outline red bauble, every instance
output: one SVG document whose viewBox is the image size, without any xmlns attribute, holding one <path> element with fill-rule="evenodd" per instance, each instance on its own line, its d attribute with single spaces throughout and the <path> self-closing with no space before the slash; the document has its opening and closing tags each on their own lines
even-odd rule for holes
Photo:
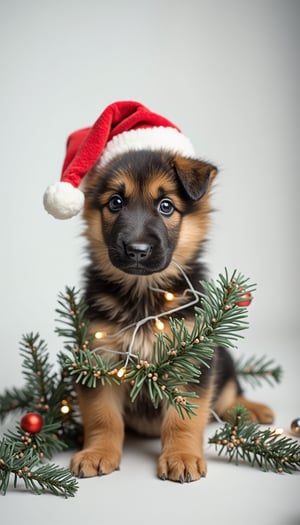
<svg viewBox="0 0 300 525">
<path fill-rule="evenodd" d="M 241 296 L 243 298 L 245 298 L 245 300 L 240 301 L 236 302 L 236 305 L 241 307 L 245 307 L 249 306 L 252 300 L 252 296 L 251 293 L 246 293 Z"/>
<path fill-rule="evenodd" d="M 33 434 L 38 433 L 41 431 L 43 424 L 43 420 L 41 416 L 37 413 L 31 412 L 33 413 L 28 413 L 23 416 L 20 422 L 20 425 L 22 429 L 26 432 Z"/>
</svg>

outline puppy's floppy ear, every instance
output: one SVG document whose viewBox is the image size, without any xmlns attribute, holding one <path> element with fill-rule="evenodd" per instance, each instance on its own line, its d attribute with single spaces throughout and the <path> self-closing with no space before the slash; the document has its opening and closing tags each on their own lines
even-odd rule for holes
<svg viewBox="0 0 300 525">
<path fill-rule="evenodd" d="M 208 189 L 210 182 L 213 180 L 217 173 L 217 168 L 211 164 L 203 161 L 176 156 L 172 162 L 172 166 L 176 173 L 183 187 L 190 198 L 195 201 L 200 199 Z"/>
</svg>

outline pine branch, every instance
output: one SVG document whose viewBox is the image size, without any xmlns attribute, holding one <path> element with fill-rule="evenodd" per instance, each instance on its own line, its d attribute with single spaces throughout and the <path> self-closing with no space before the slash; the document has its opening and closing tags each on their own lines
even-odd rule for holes
<svg viewBox="0 0 300 525">
<path fill-rule="evenodd" d="M 274 359 L 269 359 L 264 356 L 257 358 L 253 356 L 247 359 L 241 358 L 235 361 L 235 365 L 236 373 L 253 386 L 260 386 L 264 381 L 273 386 L 274 383 L 280 383 L 282 376 L 282 368 L 279 366 L 274 367 Z"/>
<path fill-rule="evenodd" d="M 10 431 L 5 434 L 0 444 L 0 489 L 5 494 L 7 490 L 11 476 L 14 476 L 14 488 L 16 488 L 18 478 L 22 479 L 25 484 L 25 488 L 31 490 L 35 493 L 40 494 L 46 490 L 57 495 L 73 496 L 77 489 L 77 485 L 69 470 L 51 465 L 44 465 L 38 468 L 34 468 L 46 457 L 51 459 L 53 452 L 59 452 L 67 447 L 66 443 L 58 438 L 57 433 L 60 427 L 59 423 L 44 426 L 40 432 L 33 434 L 24 431 L 18 425 L 15 432 Z"/>
<path fill-rule="evenodd" d="M 18 449 L 18 443 L 5 438 L 0 443 L 0 489 L 5 495 L 9 486 L 10 479 L 13 478 L 13 487 L 16 488 L 19 480 L 22 480 L 26 489 L 31 491 L 36 494 L 40 494 L 47 491 L 56 495 L 62 495 L 66 497 L 74 496 L 78 488 L 77 482 L 69 470 L 53 465 L 45 465 L 38 467 L 36 466 L 40 461 L 40 457 L 32 447 L 22 455 Z"/>
<path fill-rule="evenodd" d="M 47 351 L 47 346 L 38 334 L 28 333 L 30 334 L 23 335 L 20 345 L 20 352 L 23 359 L 22 368 L 22 372 L 26 382 L 25 388 L 28 396 L 28 409 L 37 410 L 41 413 L 47 413 L 49 409 L 49 397 L 55 388 L 56 374 L 51 374 L 53 366 L 49 361 L 49 355 Z"/>
<path fill-rule="evenodd" d="M 247 316 L 247 308 L 236 305 L 246 293 L 252 293 L 254 285 L 248 285 L 248 279 L 235 271 L 230 278 L 226 269 L 224 274 L 219 276 L 218 282 L 200 282 L 207 295 L 202 299 L 201 307 L 197 307 L 194 324 L 191 333 L 188 333 L 183 320 L 170 319 L 171 338 L 164 334 L 158 335 L 153 350 L 153 362 L 149 363 L 138 358 L 137 362 L 131 359 L 125 370 L 123 361 L 114 362 L 106 360 L 91 350 L 92 337 L 89 333 L 89 324 L 85 318 L 86 306 L 74 288 L 66 288 L 66 294 L 58 296 L 60 308 L 56 310 L 60 317 L 58 321 L 65 327 L 56 329 L 59 335 L 67 338 L 65 348 L 71 355 L 66 355 L 64 366 L 68 373 L 76 378 L 76 382 L 95 388 L 99 381 L 103 384 L 112 382 L 119 384 L 128 380 L 132 386 L 131 397 L 133 402 L 143 387 L 147 387 L 155 408 L 163 399 L 176 408 L 180 416 L 195 414 L 196 404 L 191 403 L 188 399 L 198 397 L 187 385 L 199 382 L 202 366 L 208 367 L 215 347 L 220 344 L 232 348 L 239 337 L 243 337 L 239 332 L 248 327 Z"/>
<path fill-rule="evenodd" d="M 99 380 L 102 385 L 114 383 L 120 384 L 120 380 L 117 375 L 118 369 L 123 363 L 123 361 L 115 362 L 108 361 L 104 359 L 98 354 L 94 353 L 87 348 L 83 350 L 76 347 L 75 349 L 71 348 L 67 344 L 66 348 L 71 354 L 71 356 L 65 356 L 64 366 L 69 375 L 76 377 L 76 382 L 84 385 L 90 388 L 95 388 Z"/>
<path fill-rule="evenodd" d="M 200 316 L 196 314 L 192 332 L 189 334 L 183 320 L 170 318 L 171 337 L 163 333 L 156 334 L 157 339 L 153 349 L 153 363 L 139 359 L 137 363 L 132 363 L 131 367 L 125 373 L 124 380 L 129 381 L 132 387 L 131 398 L 134 403 L 144 384 L 147 386 L 153 406 L 157 408 L 160 402 L 165 398 L 171 406 L 176 408 L 181 417 L 195 415 L 196 413 L 194 409 L 198 408 L 198 404 L 194 404 L 189 400 L 198 397 L 195 393 L 184 388 L 180 391 L 179 386 L 184 387 L 191 383 L 198 383 L 202 372 L 198 365 L 209 367 L 209 363 L 213 355 L 213 348 L 210 342 L 201 335 L 198 337 L 201 330 L 202 322 Z"/>
<path fill-rule="evenodd" d="M 229 457 L 229 462 L 234 461 L 238 465 L 240 460 L 250 463 L 251 466 L 257 466 L 264 471 L 293 473 L 292 472 L 300 469 L 300 446 L 299 442 L 287 437 L 279 437 L 271 429 L 261 430 L 257 423 L 249 422 L 247 411 L 244 406 L 238 406 L 229 412 L 229 421 L 208 440 L 209 444 L 215 444 L 216 448 L 220 447 L 218 455 L 224 454 Z"/>
<path fill-rule="evenodd" d="M 65 294 L 59 293 L 58 305 L 61 307 L 56 309 L 56 313 L 59 313 L 59 318 L 55 320 L 63 325 L 63 327 L 59 327 L 55 330 L 58 335 L 66 338 L 65 347 L 70 350 L 73 349 L 82 349 L 84 350 L 89 347 L 92 337 L 89 333 L 89 325 L 86 321 L 85 315 L 87 310 L 87 306 L 84 302 L 83 298 L 80 297 L 80 292 L 74 288 L 66 287 Z"/>
<path fill-rule="evenodd" d="M 205 296 L 201 302 L 201 307 L 196 307 L 195 311 L 202 315 L 205 328 L 206 336 L 210 337 L 214 346 L 220 345 L 229 348 L 235 348 L 237 339 L 244 338 L 240 332 L 248 328 L 249 324 L 247 320 L 248 314 L 247 307 L 239 306 L 236 304 L 243 300 L 243 294 L 252 294 L 255 289 L 255 285 L 248 284 L 249 280 L 235 270 L 230 278 L 226 267 L 223 276 L 221 273 L 216 281 L 201 281 L 201 285 L 205 292 Z"/>
<path fill-rule="evenodd" d="M 56 495 L 62 495 L 66 498 L 75 496 L 78 489 L 78 483 L 77 481 L 69 470 L 55 465 L 44 465 L 31 472 L 31 476 L 29 478 L 27 487 L 36 492 L 41 488 L 43 492 L 47 490 Z"/>
<path fill-rule="evenodd" d="M 49 356 L 45 342 L 40 338 L 39 334 L 30 333 L 23 336 L 20 345 L 20 354 L 23 359 L 22 366 L 22 373 L 25 379 L 25 384 L 23 388 L 6 389 L 0 399 L 0 420 L 3 420 L 8 413 L 12 410 L 17 412 L 24 411 L 38 411 L 45 414 L 49 409 L 48 397 L 55 389 L 56 374 L 52 374 L 52 366 L 49 361 Z"/>
</svg>

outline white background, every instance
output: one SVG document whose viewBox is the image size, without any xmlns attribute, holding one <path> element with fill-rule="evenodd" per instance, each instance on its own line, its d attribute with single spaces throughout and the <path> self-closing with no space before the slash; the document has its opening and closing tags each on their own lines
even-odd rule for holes
<svg viewBox="0 0 300 525">
<path fill-rule="evenodd" d="M 299 231 L 299 44 L 300 2 L 296 0 L 213 1 L 197 0 L 109 0 L 51 0 L 1 0 L 0 5 L 0 47 L 1 225 L 1 350 L 0 389 L 22 383 L 18 343 L 23 333 L 39 331 L 48 343 L 54 361 L 61 344 L 54 333 L 56 297 L 68 285 L 79 286 L 84 257 L 80 218 L 64 221 L 56 221 L 42 209 L 42 195 L 47 186 L 59 179 L 67 135 L 75 129 L 91 125 L 110 102 L 124 99 L 137 100 L 176 123 L 192 141 L 199 156 L 218 164 L 220 171 L 214 194 L 215 211 L 207 255 L 211 276 L 215 277 L 226 266 L 230 271 L 236 268 L 257 283 L 257 292 L 249 313 L 251 326 L 236 355 L 267 355 L 283 366 L 284 374 L 282 384 L 275 388 L 250 389 L 249 396 L 270 403 L 276 413 L 276 424 L 289 432 L 290 420 L 300 416 L 299 395 L 299 345 L 297 339 L 299 320 Z M 186 486 L 155 480 L 155 459 L 159 449 L 158 442 L 128 440 L 121 471 L 103 479 L 82 480 L 77 498 L 66 502 L 52 496 L 35 497 L 12 491 L 0 501 L 6 524 L 21 520 L 26 523 L 50 523 L 63 517 L 68 524 L 119 521 L 125 523 L 173 523 L 184 519 L 191 524 L 229 523 L 300 524 L 299 476 L 264 474 L 251 468 L 228 465 L 209 450 L 209 472 L 206 480 Z M 70 457 L 66 454 L 55 461 L 67 465 Z M 207 432 L 212 436 L 213 426 Z"/>
</svg>

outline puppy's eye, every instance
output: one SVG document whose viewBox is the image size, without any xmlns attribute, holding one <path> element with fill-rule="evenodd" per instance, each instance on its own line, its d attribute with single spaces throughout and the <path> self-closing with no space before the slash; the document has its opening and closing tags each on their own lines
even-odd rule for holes
<svg viewBox="0 0 300 525">
<path fill-rule="evenodd" d="M 158 206 L 158 210 L 162 215 L 167 216 L 171 216 L 174 211 L 174 206 L 171 200 L 167 199 L 163 199 L 159 202 Z"/>
<path fill-rule="evenodd" d="M 120 211 L 123 207 L 124 203 L 122 198 L 118 195 L 113 195 L 110 199 L 108 203 L 109 210 L 114 213 L 116 213 Z"/>
</svg>

